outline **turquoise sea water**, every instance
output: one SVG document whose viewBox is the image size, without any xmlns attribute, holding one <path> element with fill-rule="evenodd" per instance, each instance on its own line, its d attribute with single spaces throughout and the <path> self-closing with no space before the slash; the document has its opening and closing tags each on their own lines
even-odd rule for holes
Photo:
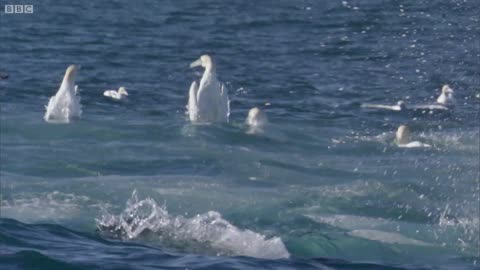
<svg viewBox="0 0 480 270">
<path fill-rule="evenodd" d="M 0 80 L 0 146 L 1 170 L 0 269 L 422 269 L 479 269 L 480 259 L 480 155 L 479 120 L 480 106 L 480 7 L 476 1 L 260 1 L 86 1 L 74 3 L 48 0 L 33 2 L 34 14 L 5 14 L 2 7 L 0 25 L 0 71 L 8 73 L 9 79 Z M 189 85 L 202 73 L 187 66 L 205 52 L 216 58 L 218 78 L 227 85 L 231 102 L 230 123 L 218 125 L 191 125 L 185 115 Z M 83 108 L 82 119 L 68 124 L 50 124 L 43 121 L 44 106 L 59 87 L 67 65 L 82 64 L 77 77 Z M 442 113 L 372 111 L 360 108 L 363 103 L 393 104 L 401 98 L 409 104 L 432 104 L 446 82 L 455 90 L 456 108 Z M 401 123 L 410 125 L 414 139 L 431 144 L 433 148 L 404 149 L 393 145 L 394 132 Z M 263 133 L 249 134 L 243 122 L 250 107 L 260 106 L 271 120 Z M 126 102 L 115 102 L 102 97 L 103 90 L 126 86 L 130 94 Z"/>
</svg>

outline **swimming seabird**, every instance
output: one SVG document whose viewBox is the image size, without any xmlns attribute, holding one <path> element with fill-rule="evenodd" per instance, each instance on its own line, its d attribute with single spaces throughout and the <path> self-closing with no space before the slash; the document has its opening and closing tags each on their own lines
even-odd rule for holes
<svg viewBox="0 0 480 270">
<path fill-rule="evenodd" d="M 442 88 L 440 96 L 437 99 L 437 103 L 444 105 L 454 105 L 455 101 L 454 96 L 453 97 L 454 92 L 452 88 L 449 87 L 449 85 L 444 85 Z"/>
<path fill-rule="evenodd" d="M 363 108 L 378 109 L 382 109 L 396 111 L 401 111 L 406 109 L 406 106 L 404 102 L 405 101 L 399 100 L 396 105 L 391 105 L 373 104 L 362 104 L 361 107 Z"/>
<path fill-rule="evenodd" d="M 451 89 L 448 85 L 444 85 L 442 88 L 440 96 L 437 98 L 437 102 L 433 104 L 415 105 L 409 106 L 409 109 L 416 110 L 431 111 L 429 112 L 440 111 L 448 111 L 454 105 L 455 101 L 454 97 L 453 96 L 453 89 Z"/>
<path fill-rule="evenodd" d="M 265 126 L 268 122 L 267 116 L 266 116 L 265 112 L 264 112 L 257 107 L 253 107 L 255 108 L 250 109 L 245 123 L 251 127 L 261 127 Z"/>
<path fill-rule="evenodd" d="M 107 97 L 109 97 L 115 100 L 121 100 L 125 98 L 128 96 L 128 92 L 126 90 L 123 86 L 119 88 L 118 91 L 114 90 L 108 90 L 104 91 L 103 95 Z"/>
<path fill-rule="evenodd" d="M 410 141 L 410 131 L 409 127 L 405 125 L 401 125 L 397 130 L 395 143 L 396 143 L 398 147 L 406 148 L 425 147 L 429 148 L 432 145 L 427 144 L 417 141 Z"/>
<path fill-rule="evenodd" d="M 47 106 L 45 106 L 46 110 L 44 117 L 45 121 L 65 122 L 69 122 L 71 119 L 80 118 L 82 112 L 80 102 L 80 97 L 76 95 L 78 87 L 75 84 L 76 72 L 81 67 L 74 65 L 70 65 L 66 71 L 61 85 L 55 96 L 51 97 Z"/>
<path fill-rule="evenodd" d="M 192 82 L 189 92 L 189 98 L 187 107 L 190 121 L 195 122 L 205 122 L 209 123 L 216 122 L 222 123 L 223 122 L 228 122 L 230 112 L 228 94 L 226 89 L 223 84 L 217 80 L 215 66 L 212 58 L 208 55 L 203 55 L 198 59 L 190 64 L 190 68 L 201 66 L 206 68 L 198 86 L 196 81 Z"/>
</svg>

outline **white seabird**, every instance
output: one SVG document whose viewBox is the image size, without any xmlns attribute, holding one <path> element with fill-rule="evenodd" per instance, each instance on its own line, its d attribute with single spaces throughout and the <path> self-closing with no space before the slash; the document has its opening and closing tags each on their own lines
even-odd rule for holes
<svg viewBox="0 0 480 270">
<path fill-rule="evenodd" d="M 454 96 L 453 97 L 454 92 L 452 88 L 449 87 L 449 85 L 444 85 L 442 88 L 440 96 L 437 99 L 437 103 L 444 105 L 454 105 L 455 101 Z"/>
<path fill-rule="evenodd" d="M 406 109 L 406 107 L 405 103 L 401 100 L 399 101 L 398 101 L 396 105 L 391 105 L 373 104 L 362 104 L 361 107 L 363 108 L 376 109 L 380 109 L 396 111 L 401 111 Z"/>
<path fill-rule="evenodd" d="M 80 98 L 81 97 L 77 96 L 78 88 L 75 84 L 76 72 L 81 67 L 74 65 L 70 65 L 66 71 L 61 85 L 55 96 L 51 97 L 47 106 L 45 106 L 46 110 L 44 117 L 45 121 L 50 122 L 60 122 L 67 123 L 73 119 L 80 118 L 82 111 L 81 109 Z"/>
<path fill-rule="evenodd" d="M 190 64 L 190 68 L 201 66 L 206 68 L 198 86 L 196 81 L 192 82 L 189 92 L 189 96 L 188 105 L 187 104 L 189 118 L 191 122 L 214 123 L 221 123 L 228 122 L 228 120 L 230 113 L 228 94 L 226 89 L 222 83 L 217 80 L 215 66 L 212 59 L 209 55 L 203 55 L 198 59 Z"/>
<path fill-rule="evenodd" d="M 114 90 L 108 90 L 104 91 L 103 95 L 107 97 L 109 97 L 115 100 L 121 100 L 125 98 L 128 96 L 128 92 L 126 90 L 123 86 L 119 88 L 118 91 Z"/>
<path fill-rule="evenodd" d="M 245 121 L 248 127 L 247 133 L 250 134 L 261 133 L 265 130 L 262 129 L 267 125 L 268 121 L 268 119 L 265 113 L 257 107 L 253 107 L 255 108 L 250 109 L 247 117 Z"/>
<path fill-rule="evenodd" d="M 431 111 L 431 112 L 440 110 L 441 111 L 446 111 L 450 109 L 454 105 L 455 101 L 454 97 L 453 96 L 454 91 L 448 85 L 444 85 L 442 88 L 440 96 L 437 98 L 437 102 L 435 104 L 415 105 L 409 106 L 409 109 L 418 110 Z"/>
<path fill-rule="evenodd" d="M 251 127 L 261 127 L 265 126 L 268 122 L 268 119 L 265 113 L 257 107 L 253 107 L 255 108 L 250 109 L 245 123 Z"/>
<path fill-rule="evenodd" d="M 410 141 L 410 131 L 409 127 L 405 125 L 401 125 L 397 130 L 395 143 L 396 143 L 398 147 L 407 148 L 413 148 L 422 147 L 429 148 L 432 146 L 418 141 Z"/>
</svg>

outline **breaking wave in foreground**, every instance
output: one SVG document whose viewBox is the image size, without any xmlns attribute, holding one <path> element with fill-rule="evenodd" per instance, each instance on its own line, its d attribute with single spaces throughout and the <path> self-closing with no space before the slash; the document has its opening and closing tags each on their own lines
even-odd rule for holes
<svg viewBox="0 0 480 270">
<path fill-rule="evenodd" d="M 266 236 L 250 230 L 241 230 L 223 218 L 220 213 L 212 211 L 189 218 L 182 216 L 171 216 L 165 207 L 161 207 L 151 198 L 139 200 L 135 190 L 126 204 L 126 207 L 120 215 L 114 215 L 106 211 L 96 222 L 101 234 L 126 240 L 144 238 L 156 240 L 165 246 L 220 256 L 246 256 L 271 259 L 286 258 L 290 256 L 282 240 L 278 237 L 267 238 Z"/>
</svg>

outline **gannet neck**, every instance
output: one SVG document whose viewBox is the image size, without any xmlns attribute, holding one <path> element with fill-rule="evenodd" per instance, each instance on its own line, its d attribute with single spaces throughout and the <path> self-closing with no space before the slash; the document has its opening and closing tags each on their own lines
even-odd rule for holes
<svg viewBox="0 0 480 270">
<path fill-rule="evenodd" d="M 202 61 L 202 65 L 205 69 L 205 71 L 211 73 L 215 73 L 215 65 L 212 58 L 208 55 L 202 55 L 201 57 Z"/>
<path fill-rule="evenodd" d="M 397 129 L 396 136 L 396 140 L 397 144 L 406 144 L 410 142 L 410 131 L 407 125 L 402 125 Z"/>
<path fill-rule="evenodd" d="M 213 66 L 207 66 L 205 69 L 205 70 L 200 81 L 200 85 L 204 85 L 209 82 L 213 82 L 218 81 L 217 78 L 215 70 Z M 199 87 L 202 88 L 204 87 Z"/>
</svg>

